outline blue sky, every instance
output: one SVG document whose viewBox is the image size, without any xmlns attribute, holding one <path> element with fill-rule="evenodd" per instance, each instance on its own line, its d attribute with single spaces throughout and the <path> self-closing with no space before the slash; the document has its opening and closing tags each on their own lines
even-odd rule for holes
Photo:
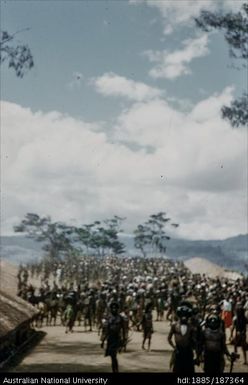
<svg viewBox="0 0 248 385">
<path fill-rule="evenodd" d="M 180 46 L 183 39 L 195 37 L 196 30 L 193 23 L 191 28 L 183 26 L 168 36 L 163 36 L 163 23 L 158 14 L 158 10 L 144 5 L 133 5 L 126 1 L 54 1 L 9 1 L 1 3 L 2 11 L 2 28 L 12 32 L 30 27 L 30 31 L 20 33 L 18 39 L 28 43 L 33 53 L 35 61 L 35 68 L 24 79 L 17 81 L 13 72 L 3 69 L 3 78 L 2 93 L 5 99 L 16 102 L 31 108 L 35 111 L 39 110 L 48 111 L 54 109 L 91 120 L 110 118 L 121 111 L 120 101 L 111 99 L 102 99 L 88 84 L 89 78 L 100 76 L 106 72 L 111 72 L 164 89 L 168 96 L 197 102 L 203 93 L 210 94 L 216 91 L 220 92 L 223 88 L 233 83 L 239 92 L 242 85 L 242 77 L 238 71 L 234 71 L 227 66 L 232 64 L 228 56 L 228 49 L 221 36 L 210 37 L 209 47 L 211 54 L 195 60 L 191 65 L 192 74 L 188 76 L 183 76 L 174 81 L 163 79 L 151 79 L 148 73 L 151 65 L 143 53 L 148 50 L 161 50 L 165 49 L 172 51 Z M 75 81 L 75 86 L 70 88 L 76 73 L 81 73 L 84 79 L 80 82 Z"/>
<path fill-rule="evenodd" d="M 232 69 L 227 46 L 220 33 L 206 34 L 196 29 L 193 19 L 203 8 L 211 10 L 222 8 L 226 10 L 238 9 L 242 2 L 224 1 L 152 1 L 148 0 L 114 1 L 1 1 L 1 26 L 10 32 L 31 28 L 17 35 L 17 39 L 28 44 L 34 56 L 35 67 L 20 80 L 4 64 L 1 69 L 1 82 L 3 151 L 7 160 L 3 164 L 3 217 L 2 228 L 5 233 L 28 211 L 51 215 L 56 220 L 72 220 L 81 223 L 117 214 L 127 216 L 126 231 L 130 231 L 150 214 L 157 211 L 168 211 L 181 225 L 177 235 L 189 238 L 221 238 L 248 231 L 244 214 L 246 207 L 245 175 L 246 153 L 244 130 L 235 131 L 220 118 L 219 112 L 223 103 L 228 103 L 244 89 L 245 73 Z"/>
</svg>

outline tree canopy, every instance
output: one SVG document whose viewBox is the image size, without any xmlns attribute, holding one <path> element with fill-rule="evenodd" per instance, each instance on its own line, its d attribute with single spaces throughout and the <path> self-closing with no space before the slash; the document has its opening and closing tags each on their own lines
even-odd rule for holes
<svg viewBox="0 0 248 385">
<path fill-rule="evenodd" d="M 231 57 L 237 60 L 242 60 L 242 65 L 247 71 L 248 48 L 248 4 L 244 3 L 242 6 L 240 11 L 236 13 L 232 12 L 225 13 L 221 12 L 217 12 L 215 13 L 203 10 L 198 18 L 195 19 L 196 25 L 204 31 L 209 32 L 213 29 L 223 31 L 225 39 L 229 47 L 229 52 Z M 223 106 L 222 111 L 222 117 L 230 121 L 231 125 L 234 127 L 245 126 L 248 122 L 248 102 L 247 83 L 246 85 L 246 92 L 241 96 L 232 102 L 230 106 Z M 247 82 L 247 74 L 245 81 Z"/>
<path fill-rule="evenodd" d="M 162 255 L 166 253 L 166 244 L 170 239 L 165 230 L 166 226 L 171 220 L 164 211 L 159 213 L 150 215 L 148 220 L 143 224 L 139 224 L 134 231 L 134 243 L 136 248 L 141 251 L 141 252 L 145 258 L 149 252 L 152 256 Z M 170 223 L 171 226 L 175 228 L 179 226 L 178 224 L 174 223 Z"/>
<path fill-rule="evenodd" d="M 0 64 L 6 62 L 8 63 L 8 67 L 13 69 L 18 77 L 22 78 L 27 71 L 31 69 L 34 65 L 33 57 L 30 48 L 25 44 L 20 44 L 18 41 L 17 43 L 15 38 L 17 34 L 21 31 L 15 33 L 11 35 L 6 31 L 0 31 Z"/>
<path fill-rule="evenodd" d="M 52 262 L 62 260 L 66 258 L 71 258 L 78 255 L 82 252 L 87 255 L 96 255 L 103 258 L 106 255 L 119 255 L 124 253 L 125 249 L 125 245 L 119 240 L 118 235 L 121 231 L 121 224 L 124 219 L 117 216 L 103 221 L 96 221 L 90 224 L 87 224 L 80 227 L 72 226 L 59 222 L 53 222 L 49 216 L 41 217 L 35 213 L 27 213 L 19 225 L 14 227 L 15 232 L 23 233 L 27 236 L 43 244 L 42 248 L 46 253 L 46 258 Z"/>
<path fill-rule="evenodd" d="M 92 253 L 97 255 L 103 258 L 106 254 L 115 255 L 119 255 L 125 253 L 125 246 L 118 238 L 118 233 L 122 232 L 121 228 L 121 223 L 126 218 L 121 218 L 115 215 L 113 218 L 102 221 L 95 221 L 94 223 L 90 224 L 83 225 L 82 227 L 76 228 L 77 239 L 83 251 L 88 255 Z"/>
<path fill-rule="evenodd" d="M 34 213 L 27 213 L 25 217 L 20 224 L 14 227 L 15 232 L 19 232 L 24 233 L 29 237 L 34 239 L 39 242 L 43 242 L 43 249 L 46 253 L 47 257 L 52 261 L 57 261 L 64 258 L 65 256 L 68 257 L 76 253 L 78 251 L 73 244 L 73 234 L 74 228 L 59 222 L 53 222 L 49 216 L 41 217 Z"/>
<path fill-rule="evenodd" d="M 125 219 L 116 215 L 109 219 L 106 219 L 101 221 L 97 220 L 92 223 L 79 226 L 72 226 L 59 222 L 53 222 L 49 216 L 41 217 L 35 213 L 27 213 L 18 225 L 14 226 L 15 232 L 23 233 L 28 237 L 30 237 L 37 241 L 42 243 L 42 247 L 45 252 L 45 259 L 49 262 L 58 262 L 63 260 L 76 258 L 81 254 L 88 256 L 92 255 L 100 257 L 122 255 L 126 251 L 124 243 L 120 240 L 119 236 L 122 231 L 122 224 Z M 141 252 L 144 257 L 150 255 L 155 257 L 164 255 L 166 252 L 166 245 L 170 238 L 166 230 L 168 225 L 175 228 L 179 226 L 177 223 L 171 223 L 171 220 L 164 211 L 150 215 L 147 221 L 143 224 L 139 224 L 134 231 L 134 247 Z"/>
</svg>

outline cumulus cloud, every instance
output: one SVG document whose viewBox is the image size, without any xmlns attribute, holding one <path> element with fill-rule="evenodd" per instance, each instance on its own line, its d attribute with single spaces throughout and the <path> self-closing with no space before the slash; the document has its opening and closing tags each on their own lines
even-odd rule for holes
<svg viewBox="0 0 248 385">
<path fill-rule="evenodd" d="M 201 11 L 202 10 L 215 11 L 219 9 L 231 10 L 235 10 L 239 8 L 242 2 L 238 1 L 228 0 L 218 0 L 220 1 L 212 0 L 165 0 L 167 1 L 161 0 L 130 0 L 130 3 L 137 5 L 145 4 L 150 7 L 158 9 L 163 19 L 164 27 L 164 34 L 166 35 L 171 34 L 176 26 L 183 26 L 187 25 L 191 22 L 193 25 L 193 18 L 198 17 Z"/>
<path fill-rule="evenodd" d="M 176 50 L 173 52 L 168 52 L 167 50 L 159 51 L 155 51 L 149 50 L 144 53 L 149 59 L 152 62 L 156 63 L 154 67 L 150 70 L 149 74 L 154 78 L 163 78 L 174 79 L 182 75 L 186 75 L 192 73 L 188 65 L 193 59 L 205 56 L 209 53 L 208 46 L 208 34 L 203 34 L 203 35 L 194 39 L 188 39 L 182 42 L 183 48 Z"/>
<path fill-rule="evenodd" d="M 231 130 L 228 124 L 220 118 L 220 105 L 231 103 L 232 95 L 232 88 L 226 88 L 221 94 L 212 96 L 200 102 L 188 113 L 179 112 L 171 107 L 166 101 L 160 100 L 135 104 L 129 110 L 122 113 L 115 129 L 116 135 L 119 141 L 135 143 L 144 146 L 153 146 L 154 152 L 150 156 L 150 167 L 162 175 L 166 175 L 168 182 L 172 184 L 190 186 L 193 182 L 198 189 L 206 190 L 206 186 L 215 171 L 220 169 L 221 165 L 229 163 L 225 170 L 221 169 L 222 175 L 228 172 L 230 184 L 226 185 L 225 179 L 215 177 L 213 191 L 227 189 L 240 189 L 242 184 L 242 173 L 238 173 L 238 180 L 232 168 L 242 169 L 241 159 L 245 158 L 244 132 Z M 202 180 L 206 179 L 202 188 L 198 174 L 202 176 Z M 225 182 L 225 186 L 221 185 Z"/>
<path fill-rule="evenodd" d="M 222 238 L 246 231 L 245 209 L 246 205 L 246 178 L 247 173 L 245 132 L 241 130 L 234 130 L 219 116 L 219 106 L 232 100 L 232 89 L 228 88 L 222 92 L 200 102 L 187 113 L 179 112 L 164 100 L 144 100 L 137 102 L 121 113 L 112 129 L 114 135 L 108 137 L 99 123 L 87 123 L 56 112 L 47 113 L 36 112 L 8 102 L 2 102 L 2 232 L 6 230 L 8 226 L 16 223 L 28 212 L 35 212 L 41 215 L 50 214 L 54 220 L 62 220 L 70 222 L 72 218 L 79 224 L 118 215 L 127 217 L 126 228 L 129 232 L 149 215 L 162 210 L 167 212 L 172 219 L 181 224 L 177 231 L 178 235 L 193 238 Z M 153 151 L 146 152 L 147 146 L 152 146 Z"/>
<path fill-rule="evenodd" d="M 162 203 L 166 199 L 168 207 L 172 207 L 176 217 L 184 223 L 180 230 L 183 235 L 189 235 L 189 228 L 192 232 L 190 236 L 204 237 L 205 230 L 208 237 L 223 237 L 223 233 L 228 234 L 227 227 L 231 228 L 234 233 L 245 231 L 247 225 L 244 213 L 247 199 L 246 182 L 247 175 L 245 131 L 239 130 L 233 130 L 220 117 L 220 106 L 231 101 L 232 97 L 232 88 L 227 88 L 221 94 L 212 96 L 200 102 L 188 113 L 179 113 L 162 100 L 136 104 L 131 109 L 120 116 L 119 123 L 116 128 L 116 134 L 119 140 L 130 141 L 136 143 L 142 143 L 143 146 L 152 145 L 154 150 L 146 167 L 158 177 L 163 175 L 163 186 L 166 192 L 165 197 L 162 193 L 160 197 Z M 194 225 L 196 217 L 201 223 L 198 227 Z M 240 219 L 234 220 L 234 216 Z M 221 225 L 221 221 L 226 223 Z"/>
<path fill-rule="evenodd" d="M 140 101 L 153 99 L 158 97 L 162 95 L 162 91 L 160 89 L 149 86 L 141 82 L 137 82 L 118 75 L 114 73 L 110 72 L 103 75 L 99 77 L 91 79 L 90 83 L 92 84 L 99 93 L 105 96 L 121 96 L 133 101 Z"/>
</svg>

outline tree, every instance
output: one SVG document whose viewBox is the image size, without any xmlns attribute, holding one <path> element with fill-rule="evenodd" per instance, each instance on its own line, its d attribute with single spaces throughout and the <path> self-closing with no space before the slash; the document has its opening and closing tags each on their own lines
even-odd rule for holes
<svg viewBox="0 0 248 385">
<path fill-rule="evenodd" d="M 148 221 L 143 224 L 139 224 L 134 231 L 134 241 L 135 247 L 141 251 L 144 257 L 150 252 L 151 256 L 159 255 L 163 255 L 166 251 L 166 243 L 170 240 L 170 236 L 168 236 L 165 230 L 166 225 L 171 219 L 167 217 L 165 212 L 160 212 L 156 214 L 150 215 Z M 178 227 L 179 225 L 175 223 L 171 223 L 171 226 Z"/>
<path fill-rule="evenodd" d="M 147 225 L 143 224 L 139 224 L 135 230 L 134 231 L 134 247 L 141 251 L 141 252 L 144 258 L 145 256 L 146 258 L 148 250 L 147 249 L 150 244 L 152 240 L 150 229 Z"/>
<path fill-rule="evenodd" d="M 120 228 L 123 222 L 126 218 L 117 216 L 115 215 L 114 217 L 105 221 L 104 222 L 107 227 L 107 234 L 109 238 L 110 244 L 111 249 L 114 255 L 119 255 L 124 253 L 125 251 L 125 246 L 119 239 L 119 233 L 121 233 L 124 231 Z"/>
<path fill-rule="evenodd" d="M 224 32 L 224 36 L 229 46 L 229 52 L 231 57 L 244 61 L 243 65 L 247 71 L 248 48 L 248 4 L 243 4 L 241 10 L 236 13 L 230 12 L 225 14 L 221 13 L 214 13 L 203 10 L 201 13 L 199 18 L 195 19 L 197 26 L 203 30 L 208 32 L 214 29 L 220 30 Z M 233 127 L 245 126 L 248 122 L 248 93 L 244 91 L 243 95 L 232 102 L 230 107 L 223 106 L 222 111 L 222 117 L 229 120 Z"/>
<path fill-rule="evenodd" d="M 94 225 L 95 224 L 90 224 L 88 225 L 84 225 L 75 229 L 76 235 L 76 241 L 79 242 L 80 245 L 83 245 L 84 252 L 85 250 L 86 255 L 89 255 L 90 251 L 91 243 L 91 229 Z"/>
<path fill-rule="evenodd" d="M 1 64 L 7 61 L 8 63 L 8 67 L 13 69 L 18 77 L 22 78 L 27 71 L 31 69 L 34 65 L 33 57 L 30 49 L 27 45 L 23 44 L 16 43 L 15 38 L 17 34 L 21 32 L 21 30 L 11 35 L 6 31 L 0 31 L 0 64 Z"/>
<path fill-rule="evenodd" d="M 153 255 L 159 253 L 165 253 L 166 251 L 166 241 L 171 239 L 170 238 L 170 237 L 166 235 L 164 228 L 166 224 L 171 219 L 166 217 L 166 213 L 162 212 L 157 213 L 159 214 L 155 214 L 151 215 L 147 223 L 150 227 L 150 231 L 152 236 L 151 239 L 152 253 Z"/>
<path fill-rule="evenodd" d="M 97 221 L 91 224 L 84 225 L 80 228 L 76 229 L 78 240 L 83 246 L 88 256 L 91 253 L 98 255 L 99 257 L 103 257 L 108 254 L 119 255 L 125 253 L 125 245 L 119 241 L 118 237 L 118 233 L 122 231 L 120 227 L 122 222 L 125 219 L 115 216 L 113 218 L 104 220 L 103 222 Z"/>
<path fill-rule="evenodd" d="M 223 118 L 228 119 L 231 123 L 233 127 L 236 127 L 243 126 L 247 125 L 248 119 L 248 93 L 244 93 L 242 96 L 232 102 L 230 107 L 227 106 L 223 106 L 222 110 L 222 114 Z"/>
<path fill-rule="evenodd" d="M 52 222 L 50 216 L 42 217 L 33 213 L 27 213 L 25 217 L 20 224 L 14 227 L 15 232 L 19 232 L 24 233 L 29 237 L 34 239 L 39 242 L 43 242 L 42 250 L 46 251 L 49 262 L 57 262 L 65 257 L 69 257 L 77 253 L 77 249 L 73 245 L 72 234 L 73 236 L 74 229 L 71 227 L 59 222 Z"/>
</svg>

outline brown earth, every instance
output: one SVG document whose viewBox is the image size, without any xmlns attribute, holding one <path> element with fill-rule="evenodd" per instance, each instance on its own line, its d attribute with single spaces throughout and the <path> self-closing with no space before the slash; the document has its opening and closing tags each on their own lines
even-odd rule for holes
<svg viewBox="0 0 248 385">
<path fill-rule="evenodd" d="M 60 325 L 55 327 L 46 327 L 41 330 L 47 333 L 40 343 L 22 359 L 22 361 L 14 368 L 8 370 L 12 372 L 84 372 L 92 373 L 111 372 L 110 361 L 110 357 L 104 357 L 104 351 L 100 346 L 99 337 L 96 331 L 90 332 L 85 332 L 83 327 L 75 327 L 74 333 L 65 334 L 65 328 Z M 171 353 L 171 349 L 167 342 L 167 338 L 170 326 L 168 322 L 163 321 L 161 322 L 154 322 L 154 331 L 150 352 L 141 349 L 142 333 L 138 332 L 130 332 L 131 341 L 128 345 L 127 352 L 119 354 L 119 362 L 120 372 L 131 372 L 136 373 L 145 372 L 149 373 L 162 372 L 170 372 L 169 366 Z M 248 372 L 248 367 L 243 365 L 241 358 L 234 365 L 234 372 Z M 226 371 L 230 371 L 230 364 L 227 360 L 226 367 Z M 201 367 L 196 367 L 196 372 L 202 372 Z M 233 351 L 233 347 L 229 346 L 230 353 Z"/>
<path fill-rule="evenodd" d="M 185 266 L 194 274 L 205 274 L 205 275 L 213 278 L 218 276 L 219 277 L 223 277 L 228 279 L 235 280 L 242 277 L 239 273 L 225 270 L 224 268 L 203 258 L 195 257 L 190 259 L 189 259 L 184 262 Z"/>
</svg>

